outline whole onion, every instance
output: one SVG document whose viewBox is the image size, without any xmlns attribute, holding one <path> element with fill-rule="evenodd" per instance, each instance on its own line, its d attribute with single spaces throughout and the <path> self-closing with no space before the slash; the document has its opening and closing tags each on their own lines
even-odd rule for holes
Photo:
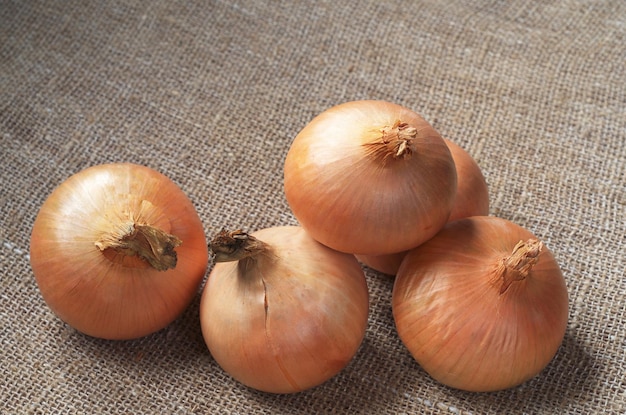
<svg viewBox="0 0 626 415">
<path fill-rule="evenodd" d="M 293 213 L 300 223 L 313 238 L 335 250 L 356 254 L 383 254 L 399 252 L 416 246 L 432 237 L 447 221 L 453 205 L 456 191 L 456 172 L 451 154 L 443 139 L 431 125 L 415 112 L 396 104 L 382 101 L 354 101 L 335 106 L 320 114 L 301 130 L 292 143 L 286 158 L 284 168 L 285 195 Z"/>
<path fill-rule="evenodd" d="M 90 167 L 73 175 L 57 187 L 42 205 L 32 229 L 30 251 L 32 269 L 43 298 L 57 316 L 74 328 L 91 336 L 109 339 L 130 339 L 144 336 L 164 328 L 183 312 L 196 294 L 207 268 L 208 252 L 203 226 L 192 203 L 180 188 L 166 176 L 147 167 L 128 163 L 113 163 Z"/>
<path fill-rule="evenodd" d="M 368 291 L 363 271 L 354 256 L 335 251 L 315 241 L 301 227 L 287 226 L 264 229 L 251 234 L 240 231 L 221 231 L 211 242 L 210 246 L 215 255 L 216 264 L 210 274 L 203 293 L 200 308 L 200 317 L 203 336 L 210 352 L 221 367 L 238 381 L 253 388 L 272 393 L 293 393 L 314 387 L 333 377 L 347 365 L 356 353 L 364 337 L 368 319 Z"/>
<path fill-rule="evenodd" d="M 435 379 L 448 386 L 469 391 L 492 391 L 515 386 L 537 375 L 554 357 L 563 339 L 568 320 L 568 294 L 561 270 L 550 250 L 529 231 L 509 221 L 494 217 L 472 217 L 452 222 L 431 240 L 408 252 L 400 266 L 394 283 L 392 299 L 393 314 L 399 336 L 418 363 Z"/>
</svg>

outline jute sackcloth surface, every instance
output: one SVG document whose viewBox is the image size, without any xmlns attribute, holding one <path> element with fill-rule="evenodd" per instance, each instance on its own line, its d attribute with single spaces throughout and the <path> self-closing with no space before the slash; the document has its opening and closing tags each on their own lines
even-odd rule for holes
<svg viewBox="0 0 626 415">
<path fill-rule="evenodd" d="M 335 1 L 116 1 L 0 0 L 0 409 L 2 414 L 209 414 L 421 414 L 503 414 L 626 413 L 626 4 L 623 0 Z M 438 384 L 414 361 L 396 334 L 391 311 L 392 278 L 365 268 L 371 303 L 368 329 L 360 350 L 344 371 L 319 387 L 289 396 L 257 392 L 236 382 L 216 364 L 203 342 L 198 315 L 201 291 L 186 312 L 170 326 L 148 337 L 130 341 L 106 341 L 85 336 L 59 320 L 44 303 L 29 264 L 29 236 L 38 209 L 54 188 L 71 175 L 94 164 L 123 161 L 143 164 L 166 174 L 191 197 L 209 236 L 225 226 L 253 231 L 270 226 L 298 224 L 284 198 L 282 165 L 293 137 L 316 115 L 335 104 L 360 99 L 381 99 L 401 104 L 422 114 L 441 134 L 463 146 L 481 166 L 490 188 L 491 213 L 534 231 L 554 253 L 564 273 L 570 298 L 568 328 L 561 348 L 542 373 L 517 388 L 491 393 L 466 393 Z"/>
</svg>

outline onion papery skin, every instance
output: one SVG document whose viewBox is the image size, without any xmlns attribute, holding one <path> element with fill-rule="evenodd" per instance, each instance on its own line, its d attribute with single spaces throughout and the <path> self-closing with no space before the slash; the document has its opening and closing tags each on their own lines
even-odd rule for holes
<svg viewBox="0 0 626 415">
<path fill-rule="evenodd" d="M 284 186 L 287 202 L 298 221 L 314 239 L 336 250 L 356 254 L 383 254 L 403 251 L 416 246 L 432 237 L 447 221 L 453 205 L 456 189 L 456 172 L 451 155 L 443 139 L 432 126 L 418 114 L 397 104 L 381 101 L 354 101 L 335 106 L 318 115 L 300 131 L 293 141 L 286 157 L 284 169 Z M 417 133 L 407 143 L 410 155 L 396 158 L 382 150 L 373 155 L 372 148 L 384 142 L 382 131 L 398 125 L 406 125 Z"/>
<path fill-rule="evenodd" d="M 317 386 L 337 374 L 349 363 L 360 347 L 367 327 L 369 302 L 367 286 L 363 270 L 353 256 L 332 250 L 315 241 L 300 227 L 287 226 L 264 229 L 251 234 L 272 248 L 272 257 L 261 256 L 254 265 L 243 267 L 241 261 L 216 263 L 207 280 L 201 300 L 200 317 L 202 331 L 207 347 L 218 364 L 237 381 L 255 389 L 272 393 L 294 393 Z"/>
<path fill-rule="evenodd" d="M 355 255 L 358 261 L 374 270 L 392 277 L 396 275 L 401 263 L 408 251 L 403 251 L 398 253 L 379 255 Z"/>
<path fill-rule="evenodd" d="M 490 204 L 488 186 L 480 167 L 467 151 L 451 140 L 443 138 L 450 151 L 456 168 L 457 176 L 457 187 L 455 199 L 448 222 L 472 216 L 488 216 Z M 395 276 L 407 251 L 383 255 L 357 255 L 357 259 L 364 264 L 373 269 L 388 275 Z"/>
<path fill-rule="evenodd" d="M 73 175 L 56 188 L 42 205 L 34 223 L 31 236 L 30 255 L 32 270 L 44 300 L 58 317 L 79 331 L 90 336 L 114 340 L 139 338 L 162 329 L 182 313 L 197 293 L 208 264 L 208 250 L 203 226 L 192 203 L 179 187 L 167 177 L 147 167 L 128 163 L 114 163 L 94 166 Z M 177 260 L 175 268 L 159 271 L 137 256 L 129 256 L 98 248 L 96 242 L 131 217 L 138 223 L 156 227 L 179 238 L 181 245 L 175 248 Z"/>
<path fill-rule="evenodd" d="M 455 199 L 448 222 L 454 221 L 458 219 L 475 216 L 485 216 L 489 215 L 490 200 L 488 186 L 485 178 L 479 165 L 466 150 L 451 140 L 443 138 L 450 151 L 455 164 L 457 175 L 457 189 Z"/>
<path fill-rule="evenodd" d="M 544 246 L 526 278 L 513 281 L 502 294 L 503 280 L 495 270 L 501 261 L 511 255 L 518 241 L 537 240 L 529 231 L 506 220 L 494 217 L 473 217 L 451 222 L 436 237 L 406 254 L 395 279 L 392 297 L 393 314 L 399 337 L 422 368 L 438 381 L 450 387 L 468 391 L 483 392 L 505 389 L 518 385 L 537 375 L 554 357 L 563 339 L 567 324 L 568 312 L 568 297 L 566 285 L 560 269 L 551 252 Z"/>
</svg>

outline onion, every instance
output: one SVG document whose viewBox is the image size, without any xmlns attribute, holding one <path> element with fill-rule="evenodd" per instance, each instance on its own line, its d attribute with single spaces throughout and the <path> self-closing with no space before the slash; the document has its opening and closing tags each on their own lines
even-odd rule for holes
<svg viewBox="0 0 626 415">
<path fill-rule="evenodd" d="M 286 199 L 299 222 L 314 239 L 336 250 L 356 254 L 384 254 L 398 252 L 412 248 L 429 239 L 446 223 L 453 205 L 456 189 L 456 172 L 450 152 L 441 136 L 417 113 L 398 105 L 382 101 L 355 101 L 332 107 L 316 117 L 300 131 L 292 143 L 286 158 L 284 168 L 284 182 Z"/>
<path fill-rule="evenodd" d="M 395 276 L 403 259 L 408 251 L 403 251 L 398 253 L 379 255 L 355 255 L 358 261 L 371 268 L 377 271 L 391 276 Z"/>
<path fill-rule="evenodd" d="M 451 222 L 434 238 L 407 253 L 396 276 L 392 297 L 393 314 L 399 336 L 417 362 L 436 380 L 451 387 L 471 391 L 493 391 L 513 387 L 537 375 L 554 357 L 564 337 L 568 315 L 568 295 L 564 279 L 555 258 L 545 245 L 527 230 L 506 220 L 494 217 L 473 217 Z"/>
<path fill-rule="evenodd" d="M 240 231 L 221 231 L 210 243 L 216 263 L 208 278 L 201 300 L 200 317 L 203 336 L 210 352 L 219 365 L 238 381 L 252 388 L 271 393 L 293 393 L 319 385 L 341 371 L 355 355 L 364 337 L 368 318 L 368 291 L 363 270 L 353 256 L 332 250 L 316 242 L 301 227 L 287 226 L 263 229 L 250 235 Z"/>
<path fill-rule="evenodd" d="M 489 194 L 486 181 L 479 166 L 469 153 L 452 141 L 444 138 L 455 164 L 457 175 L 457 187 L 455 199 L 448 222 L 467 217 L 476 216 L 485 216 L 489 214 Z M 404 250 L 403 252 L 384 255 L 357 255 L 357 259 L 364 264 L 373 269 L 389 275 L 395 275 L 406 253 Z"/>
<path fill-rule="evenodd" d="M 448 221 L 451 222 L 460 219 L 473 216 L 485 216 L 489 214 L 489 196 L 488 187 L 484 176 L 478 164 L 467 151 L 453 141 L 443 138 L 451 152 L 455 164 L 457 175 L 457 189 L 454 204 Z"/>
<path fill-rule="evenodd" d="M 202 224 L 191 202 L 179 187 L 165 176 L 144 166 L 120 163 L 94 166 L 73 175 L 56 188 L 43 204 L 34 223 L 31 236 L 30 256 L 33 272 L 44 300 L 58 317 L 79 331 L 91 336 L 109 339 L 127 339 L 141 337 L 163 328 L 175 319 L 188 305 L 197 291 L 205 273 L 208 261 L 208 251 Z"/>
</svg>

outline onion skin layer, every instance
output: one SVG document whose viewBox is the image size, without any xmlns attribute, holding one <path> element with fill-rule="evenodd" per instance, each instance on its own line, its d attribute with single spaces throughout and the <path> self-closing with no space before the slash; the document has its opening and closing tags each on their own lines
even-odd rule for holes
<svg viewBox="0 0 626 415">
<path fill-rule="evenodd" d="M 485 216 L 489 214 L 489 204 L 490 204 L 488 187 L 484 176 L 478 164 L 465 149 L 449 139 L 444 138 L 454 161 L 457 173 L 457 190 L 454 204 L 448 222 L 472 216 Z"/>
<path fill-rule="evenodd" d="M 167 177 L 147 167 L 128 163 L 116 163 L 93 166 L 73 175 L 56 188 L 42 205 L 32 229 L 30 250 L 31 266 L 42 296 L 53 312 L 61 319 L 79 331 L 90 336 L 114 340 L 138 338 L 164 328 L 183 312 L 196 294 L 208 264 L 208 251 L 203 226 L 192 203 L 178 186 Z M 126 223 L 131 215 L 139 223 L 151 225 L 177 237 L 183 243 L 175 249 L 177 258 L 175 268 L 159 271 L 142 259 L 99 249 L 97 243 L 106 234 L 119 228 L 120 223 Z"/>
<path fill-rule="evenodd" d="M 454 200 L 456 189 L 456 172 L 450 151 L 437 131 L 418 114 L 399 105 L 382 101 L 354 101 L 335 106 L 320 114 L 301 130 L 292 143 L 284 164 L 284 187 L 286 199 L 299 222 L 314 239 L 338 251 L 356 254 L 386 254 L 410 249 L 429 239 L 447 222 Z M 401 134 L 410 130 L 416 134 L 402 143 Z M 394 156 L 402 149 L 409 150 L 401 156 Z M 386 145 L 393 147 L 394 142 L 398 148 L 384 150 Z M 395 135 L 399 126 L 407 126 Z"/>
<path fill-rule="evenodd" d="M 294 393 L 319 385 L 341 371 L 355 355 L 364 337 L 367 325 L 369 303 L 367 286 L 362 269 L 352 255 L 336 252 L 316 242 L 300 227 L 287 226 L 260 230 L 251 234 L 271 247 L 271 256 L 260 255 L 244 268 L 241 261 L 217 263 L 211 271 L 202 295 L 200 310 L 200 317 L 203 336 L 210 352 L 219 365 L 236 380 L 255 389 L 272 393 Z"/>
<path fill-rule="evenodd" d="M 530 232 L 506 220 L 494 217 L 472 217 L 449 223 L 436 237 L 409 252 L 403 260 L 394 283 L 392 299 L 393 315 L 400 338 L 417 362 L 437 381 L 454 388 L 480 392 L 500 390 L 518 385 L 537 375 L 553 358 L 563 340 L 568 318 L 568 294 L 562 273 L 551 252 L 544 246 L 526 279 L 513 281 L 502 294 L 503 280 L 496 271 L 503 258 L 510 256 L 519 241 L 536 239 Z"/>
<path fill-rule="evenodd" d="M 479 166 L 467 151 L 451 140 L 443 138 L 450 151 L 457 171 L 457 187 L 456 196 L 448 222 L 463 218 L 474 216 L 487 216 L 489 212 L 489 204 L 490 204 L 488 187 L 484 176 Z M 383 255 L 356 255 L 357 259 L 364 264 L 373 269 L 391 276 L 395 276 L 406 252 L 407 251 Z"/>
</svg>

